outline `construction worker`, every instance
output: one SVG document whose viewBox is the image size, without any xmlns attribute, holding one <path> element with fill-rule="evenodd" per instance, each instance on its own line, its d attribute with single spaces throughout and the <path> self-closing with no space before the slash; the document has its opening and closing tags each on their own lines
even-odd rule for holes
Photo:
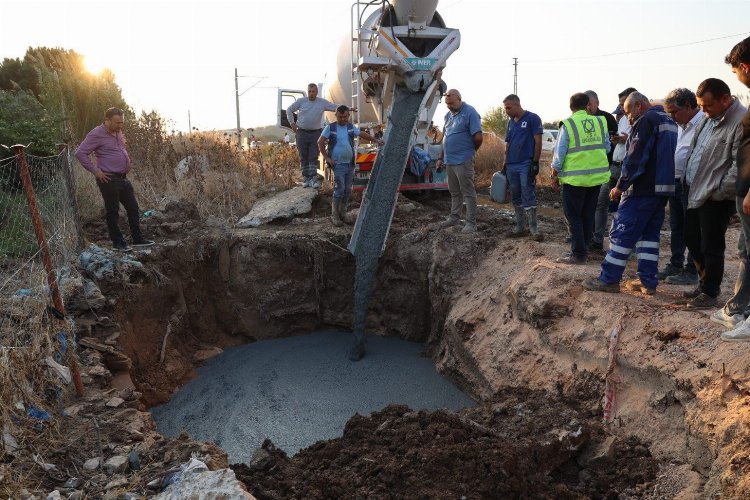
<svg viewBox="0 0 750 500">
<path fill-rule="evenodd" d="M 539 171 L 539 161 L 541 154 L 541 141 L 543 130 L 542 122 L 538 115 L 522 108 L 520 104 L 520 98 L 514 94 L 510 94 L 503 101 L 504 109 L 509 117 L 508 128 L 505 139 L 506 145 L 505 157 L 500 170 L 506 175 L 510 186 L 515 213 L 515 226 L 510 236 L 518 237 L 526 234 L 526 219 L 528 219 L 529 229 L 534 239 L 541 240 L 541 235 L 538 230 L 537 219 L 537 203 L 535 189 L 536 177 Z"/>
<path fill-rule="evenodd" d="M 342 105 L 336 109 L 336 123 L 327 125 L 316 143 L 327 164 L 334 172 L 334 187 L 331 219 L 334 226 L 341 227 L 344 223 L 352 225 L 353 221 L 347 212 L 348 200 L 352 189 L 355 161 L 354 137 L 360 137 L 366 140 L 382 145 L 383 141 L 375 138 L 365 131 L 361 130 L 350 122 L 350 112 L 348 106 Z"/>
<path fill-rule="evenodd" d="M 657 279 L 660 231 L 665 215 L 665 207 L 669 197 L 674 195 L 674 156 L 677 140 L 677 126 L 663 110 L 662 106 L 651 105 L 647 97 L 638 92 L 633 92 L 625 100 L 624 109 L 633 127 L 626 143 L 627 154 L 623 162 L 621 174 L 616 186 L 610 191 L 610 200 L 621 200 L 610 233 L 610 248 L 602 264 L 599 277 L 585 280 L 581 284 L 587 290 L 611 292 L 620 292 L 619 285 L 630 253 L 636 248 L 638 256 L 638 279 L 627 282 L 626 287 L 632 290 L 639 290 L 645 294 L 654 294 L 658 283 Z"/>
<path fill-rule="evenodd" d="M 286 109 L 287 118 L 296 136 L 296 143 L 299 156 L 302 175 L 304 179 L 303 187 L 320 188 L 322 184 L 317 180 L 318 157 L 318 149 L 317 142 L 322 130 L 323 116 L 324 111 L 335 111 L 338 105 L 318 96 L 318 86 L 312 82 L 308 86 L 308 95 L 298 99 Z M 355 107 L 350 111 L 356 111 Z"/>
<path fill-rule="evenodd" d="M 610 173 L 609 161 L 607 156 L 610 146 L 607 124 L 604 117 L 586 114 L 591 96 L 584 93 L 576 93 L 570 97 L 570 108 L 573 113 L 570 117 L 562 122 L 552 164 L 552 177 L 553 188 L 562 184 L 562 203 L 564 213 L 570 227 L 571 241 L 571 251 L 569 255 L 555 260 L 560 263 L 575 264 L 585 264 L 588 248 L 591 242 L 594 226 L 594 218 L 601 186 L 609 181 Z"/>
</svg>

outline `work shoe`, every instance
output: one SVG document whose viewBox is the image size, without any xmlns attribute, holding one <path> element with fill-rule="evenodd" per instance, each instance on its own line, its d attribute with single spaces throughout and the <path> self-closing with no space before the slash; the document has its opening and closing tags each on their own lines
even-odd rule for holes
<svg viewBox="0 0 750 500">
<path fill-rule="evenodd" d="M 592 291 L 599 291 L 613 293 L 620 293 L 620 288 L 619 283 L 615 283 L 609 284 L 602 281 L 598 278 L 590 278 L 583 281 L 582 285 L 584 289 Z"/>
<path fill-rule="evenodd" d="M 132 246 L 137 247 L 146 247 L 154 245 L 155 242 L 153 240 L 149 240 L 144 238 L 141 239 L 133 241 Z"/>
<path fill-rule="evenodd" d="M 124 252 L 128 252 L 132 251 L 132 249 L 127 243 L 123 242 L 116 242 L 118 243 L 113 243 L 113 249 L 117 251 Z"/>
<path fill-rule="evenodd" d="M 565 264 L 582 265 L 586 264 L 587 261 L 585 257 L 583 258 L 577 257 L 571 254 L 556 259 L 555 262 Z"/>
<path fill-rule="evenodd" d="M 666 277 L 665 282 L 669 284 L 680 285 L 695 285 L 699 283 L 699 279 L 697 274 L 689 273 L 685 271 L 681 271 L 681 272 L 675 275 L 670 275 Z"/>
<path fill-rule="evenodd" d="M 441 228 L 445 228 L 454 226 L 458 224 L 459 222 L 459 218 L 452 215 L 451 215 L 437 225 Z"/>
<path fill-rule="evenodd" d="M 477 232 L 477 228 L 475 224 L 469 223 L 467 222 L 464 226 L 461 231 L 461 233 L 466 234 L 475 233 Z"/>
<path fill-rule="evenodd" d="M 310 187 L 313 188 L 317 189 L 321 188 L 322 185 L 321 182 L 316 179 L 314 179 L 310 181 Z"/>
<path fill-rule="evenodd" d="M 714 307 L 717 305 L 718 301 L 717 297 L 712 297 L 704 293 L 701 293 L 696 297 L 687 303 L 688 307 L 695 309 L 702 309 Z"/>
<path fill-rule="evenodd" d="M 737 327 L 732 330 L 725 332 L 721 334 L 721 340 L 732 342 L 739 342 L 750 341 L 750 325 L 747 320 L 745 320 L 737 325 Z"/>
<path fill-rule="evenodd" d="M 624 285 L 626 290 L 640 292 L 646 295 L 654 295 L 656 290 L 655 288 L 649 287 L 642 283 L 640 278 L 630 280 L 626 281 Z"/>
<path fill-rule="evenodd" d="M 302 185 L 302 187 L 309 188 L 307 187 L 312 187 L 312 184 L 313 180 L 311 179 L 305 179 Z"/>
<path fill-rule="evenodd" d="M 657 278 L 662 281 L 669 277 L 675 276 L 683 272 L 682 268 L 675 267 L 670 261 L 662 270 L 657 273 Z"/>
<path fill-rule="evenodd" d="M 710 317 L 711 321 L 725 326 L 734 329 L 741 323 L 745 321 L 744 315 L 740 314 L 734 314 L 730 315 L 726 313 L 725 308 L 722 307 L 714 312 Z"/>
<path fill-rule="evenodd" d="M 682 297 L 689 299 L 693 299 L 697 297 L 702 293 L 700 287 L 696 287 L 695 289 L 689 290 L 682 293 Z"/>
</svg>

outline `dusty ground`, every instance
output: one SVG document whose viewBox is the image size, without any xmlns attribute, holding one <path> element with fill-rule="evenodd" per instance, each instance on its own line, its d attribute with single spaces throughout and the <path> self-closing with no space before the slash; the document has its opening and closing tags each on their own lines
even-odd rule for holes
<svg viewBox="0 0 750 500">
<path fill-rule="evenodd" d="M 368 418 L 352 417 L 342 438 L 312 446 L 289 460 L 267 444 L 252 466 L 233 467 L 258 498 L 414 497 L 523 498 L 742 498 L 750 495 L 748 345 L 721 343 L 717 336 L 722 330 L 703 314 L 675 304 L 681 288 L 665 285 L 652 298 L 629 292 L 618 295 L 584 292 L 579 281 L 598 272 L 598 258 L 576 268 L 553 263 L 564 251 L 565 227 L 556 208 L 557 195 L 543 189 L 541 219 L 546 242 L 509 239 L 510 214 L 484 199 L 476 236 L 431 228 L 447 213 L 445 197 L 413 196 L 400 198 L 368 320 L 369 331 L 425 342 L 439 367 L 482 403 L 477 409 L 458 414 L 412 412 L 392 406 Z M 109 491 L 147 494 L 146 484 L 202 446 L 200 442 L 159 440 L 143 408 L 167 400 L 175 389 L 195 375 L 194 367 L 229 345 L 306 332 L 322 325 L 349 327 L 352 315 L 353 260 L 345 250 L 349 230 L 330 225 L 328 197 L 316 200 L 311 215 L 257 229 L 233 230 L 218 220 L 201 221 L 190 203 L 171 203 L 144 223 L 159 244 L 137 256 L 145 267 L 96 282 L 108 300 L 98 308 L 77 307 L 78 329 L 96 353 L 84 368 L 99 373 L 104 366 L 114 375 L 115 392 L 106 392 L 111 381 L 89 376 L 90 396 L 76 414 L 44 432 L 57 434 L 53 456 L 67 460 L 67 477 L 32 472 L 23 476 L 23 487 L 42 496 L 76 473 L 84 479 L 81 490 L 94 499 Z M 623 324 L 618 353 L 616 404 L 613 423 L 601 424 L 609 331 L 618 320 Z M 108 488 L 114 477 L 100 470 L 81 473 L 81 462 L 94 456 L 126 455 L 136 449 L 147 471 L 119 470 L 117 487 Z M 124 432 L 130 420 L 105 404 L 117 394 L 139 415 L 136 438 Z M 729 231 L 724 300 L 736 275 L 736 225 Z M 105 240 L 105 226 L 97 219 L 85 227 L 90 241 Z M 208 448 L 201 451 L 215 468 L 223 466 L 220 450 Z M 91 419 L 107 423 L 101 447 Z M 668 252 L 668 233 L 664 234 L 661 261 Z M 0 473 L 19 463 L 6 458 Z M 9 496 L 19 496 L 20 487 L 8 488 Z"/>
</svg>

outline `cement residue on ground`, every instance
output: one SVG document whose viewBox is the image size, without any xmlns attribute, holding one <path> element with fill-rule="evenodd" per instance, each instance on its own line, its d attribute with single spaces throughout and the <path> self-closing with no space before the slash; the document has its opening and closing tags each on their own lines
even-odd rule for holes
<svg viewBox="0 0 750 500">
<path fill-rule="evenodd" d="M 347 420 L 355 413 L 366 415 L 389 404 L 405 404 L 417 409 L 456 409 L 473 406 L 473 401 L 437 372 L 429 357 L 421 356 L 423 345 L 392 338 L 372 338 L 367 358 L 358 363 L 352 363 L 345 357 L 351 339 L 346 333 L 329 331 L 282 339 L 264 341 L 229 349 L 199 370 L 200 376 L 186 385 L 167 404 L 151 409 L 159 431 L 168 436 L 175 436 L 186 430 L 192 438 L 215 442 L 226 450 L 232 462 L 246 462 L 267 437 L 290 455 L 318 441 L 340 436 Z"/>
</svg>

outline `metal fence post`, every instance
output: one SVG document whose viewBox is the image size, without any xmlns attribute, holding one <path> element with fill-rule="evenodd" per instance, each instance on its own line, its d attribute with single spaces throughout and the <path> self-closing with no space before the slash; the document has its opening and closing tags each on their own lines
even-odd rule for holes
<svg viewBox="0 0 750 500">
<path fill-rule="evenodd" d="M 38 203 L 36 198 L 28 165 L 23 145 L 13 145 L 12 148 L 17 158 L 20 169 L 20 174 L 28 204 L 43 264 L 47 275 L 47 279 L 55 308 L 65 317 L 65 309 L 60 292 L 47 241 L 45 235 Z M 73 349 L 71 347 L 70 367 L 78 396 L 83 396 L 83 385 Z M 73 347 L 72 339 L 68 338 L 69 343 Z"/>
<path fill-rule="evenodd" d="M 80 251 L 84 248 L 84 239 L 81 225 L 80 212 L 76 197 L 76 186 L 71 164 L 70 159 L 70 152 L 68 144 L 63 143 L 55 145 L 59 148 L 60 154 L 64 153 L 64 159 L 63 164 L 65 172 L 65 179 L 70 201 L 70 205 L 73 213 L 76 230 L 77 240 L 77 250 Z"/>
</svg>

